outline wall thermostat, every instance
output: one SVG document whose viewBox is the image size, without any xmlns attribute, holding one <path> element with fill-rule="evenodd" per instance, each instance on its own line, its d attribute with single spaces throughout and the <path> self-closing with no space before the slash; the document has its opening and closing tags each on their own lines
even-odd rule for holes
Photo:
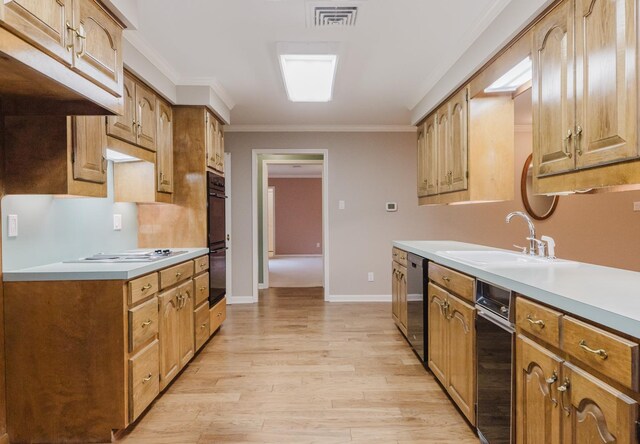
<svg viewBox="0 0 640 444">
<path fill-rule="evenodd" d="M 395 202 L 387 202 L 386 205 L 386 211 L 389 212 L 397 212 L 397 203 Z"/>
</svg>

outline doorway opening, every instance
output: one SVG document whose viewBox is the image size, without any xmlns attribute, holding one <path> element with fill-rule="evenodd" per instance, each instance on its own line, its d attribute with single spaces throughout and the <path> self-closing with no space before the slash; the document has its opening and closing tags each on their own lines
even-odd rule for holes
<svg viewBox="0 0 640 444">
<path fill-rule="evenodd" d="M 326 150 L 308 150 L 277 152 L 266 150 L 254 150 L 254 302 L 259 299 L 259 290 L 270 288 L 323 288 L 326 297 L 328 286 L 327 266 L 328 262 L 328 249 L 325 242 L 328 237 L 327 214 L 327 175 Z"/>
</svg>

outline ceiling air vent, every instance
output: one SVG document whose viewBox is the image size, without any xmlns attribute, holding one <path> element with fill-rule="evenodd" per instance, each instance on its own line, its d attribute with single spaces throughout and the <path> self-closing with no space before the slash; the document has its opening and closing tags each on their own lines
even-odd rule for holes
<svg viewBox="0 0 640 444">
<path fill-rule="evenodd" d="M 355 26 L 358 13 L 358 6 L 354 5 L 353 2 L 347 3 L 339 2 L 309 2 L 307 5 L 308 14 L 307 21 L 307 27 L 346 27 Z"/>
</svg>

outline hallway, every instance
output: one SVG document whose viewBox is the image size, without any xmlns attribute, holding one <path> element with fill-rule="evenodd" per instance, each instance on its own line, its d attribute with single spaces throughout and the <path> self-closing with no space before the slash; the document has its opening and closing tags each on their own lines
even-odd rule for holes
<svg viewBox="0 0 640 444">
<path fill-rule="evenodd" d="M 324 283 L 323 280 L 323 256 L 275 256 L 269 258 L 269 286 L 272 288 L 283 288 L 281 287 L 295 288 L 322 287 Z"/>
<path fill-rule="evenodd" d="M 478 443 L 477 439 L 430 374 L 423 369 L 393 323 L 389 305 L 384 303 L 358 304 L 324 303 L 322 289 L 272 289 L 261 293 L 260 304 L 228 306 L 228 320 L 180 377 L 155 403 L 124 441 L 128 443 L 368 443 Z"/>
</svg>

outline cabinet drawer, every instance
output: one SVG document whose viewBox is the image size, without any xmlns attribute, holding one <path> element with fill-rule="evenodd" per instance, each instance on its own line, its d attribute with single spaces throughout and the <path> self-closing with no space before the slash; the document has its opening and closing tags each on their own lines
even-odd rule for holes
<svg viewBox="0 0 640 444">
<path fill-rule="evenodd" d="M 208 271 L 209 267 L 209 257 L 207 256 L 201 256 L 203 257 L 196 258 L 194 262 L 195 262 L 195 274 L 202 273 L 200 272 Z"/>
<path fill-rule="evenodd" d="M 471 277 L 429 261 L 428 272 L 429 279 L 444 288 L 454 293 L 471 302 L 474 302 L 475 298 L 474 292 L 475 284 L 475 280 Z"/>
<path fill-rule="evenodd" d="M 189 278 L 193 275 L 194 268 L 193 261 L 189 261 L 160 271 L 160 288 L 164 289 L 175 284 L 183 281 Z"/>
<path fill-rule="evenodd" d="M 198 306 L 209 298 L 209 272 L 197 276 L 194 280 L 195 292 L 195 306 Z"/>
<path fill-rule="evenodd" d="M 213 307 L 209 310 L 210 316 L 210 334 L 213 334 L 222 324 L 226 318 L 226 298 L 224 298 Z"/>
<path fill-rule="evenodd" d="M 543 340 L 549 344 L 559 348 L 560 346 L 560 324 L 562 315 L 561 313 L 535 303 L 521 297 L 517 297 L 516 302 L 516 325 L 522 330 L 534 336 Z"/>
<path fill-rule="evenodd" d="M 561 347 L 567 353 L 594 369 L 633 390 L 638 390 L 638 344 L 565 315 L 562 319 L 563 337 Z"/>
<path fill-rule="evenodd" d="M 152 273 L 128 282 L 128 299 L 129 305 L 134 305 L 138 302 L 143 300 L 154 294 L 158 291 L 158 273 Z"/>
<path fill-rule="evenodd" d="M 159 342 L 156 340 L 135 356 L 129 360 L 129 416 L 131 421 L 135 420 L 149 405 L 156 397 L 159 393 Z"/>
<path fill-rule="evenodd" d="M 128 315 L 129 319 L 129 351 L 132 352 L 156 336 L 158 332 L 158 299 L 155 297 L 150 300 L 129 311 Z"/>
<path fill-rule="evenodd" d="M 392 256 L 393 260 L 399 263 L 404 266 L 408 265 L 407 264 L 407 252 L 404 251 L 395 247 L 394 247 L 392 251 Z"/>
<path fill-rule="evenodd" d="M 196 350 L 199 350 L 202 346 L 206 342 L 210 335 L 210 322 L 209 303 L 203 303 L 200 307 L 196 309 L 194 314 L 195 320 L 195 344 Z"/>
</svg>

